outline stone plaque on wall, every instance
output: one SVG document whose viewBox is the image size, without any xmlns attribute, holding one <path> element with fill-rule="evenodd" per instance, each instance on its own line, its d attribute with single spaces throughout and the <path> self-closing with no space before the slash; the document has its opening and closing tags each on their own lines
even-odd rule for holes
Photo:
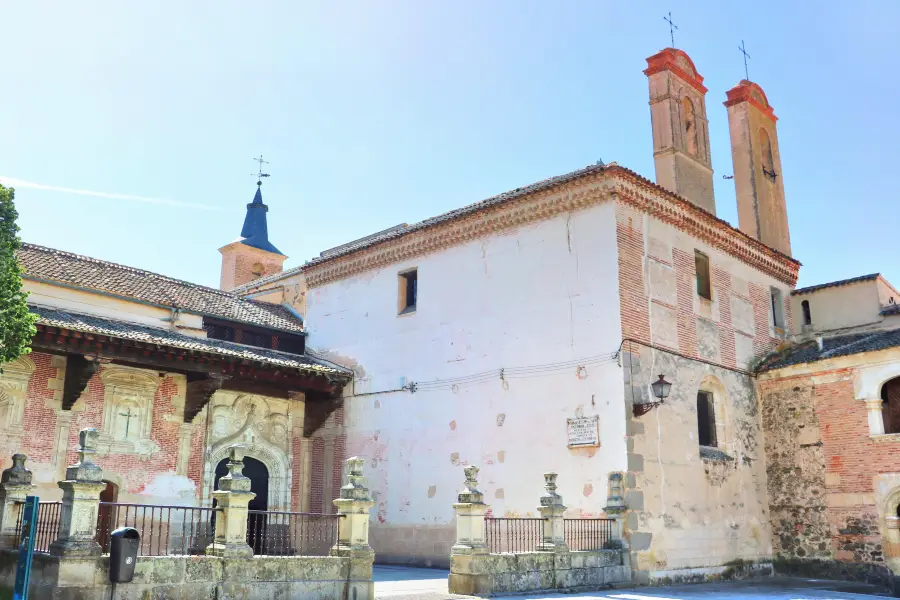
<svg viewBox="0 0 900 600">
<path fill-rule="evenodd" d="M 600 445 L 599 436 L 599 416 L 595 415 L 590 417 L 567 418 L 568 447 L 595 447 Z"/>
</svg>

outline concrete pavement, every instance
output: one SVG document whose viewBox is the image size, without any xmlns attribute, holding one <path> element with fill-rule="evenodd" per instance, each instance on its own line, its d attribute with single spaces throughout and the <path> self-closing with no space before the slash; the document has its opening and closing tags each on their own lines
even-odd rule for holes
<svg viewBox="0 0 900 600">
<path fill-rule="evenodd" d="M 806 579 L 777 577 L 746 581 L 644 588 L 621 589 L 575 594 L 532 594 L 502 597 L 508 600 L 547 600 L 556 599 L 575 600 L 709 600 L 716 599 L 739 600 L 768 599 L 790 600 L 871 599 L 882 592 L 876 588 L 860 584 Z M 447 570 L 381 566 L 376 566 L 374 573 L 376 598 L 387 600 L 472 600 L 472 597 L 449 594 L 447 590 Z"/>
</svg>

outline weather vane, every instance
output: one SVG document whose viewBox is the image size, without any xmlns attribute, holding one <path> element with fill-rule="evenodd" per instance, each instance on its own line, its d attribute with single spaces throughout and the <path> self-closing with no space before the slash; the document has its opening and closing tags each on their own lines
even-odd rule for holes
<svg viewBox="0 0 900 600">
<path fill-rule="evenodd" d="M 669 24 L 670 30 L 671 43 L 671 47 L 675 48 L 674 37 L 674 30 L 677 30 L 678 28 L 672 20 L 671 12 L 669 12 L 668 17 L 664 16 L 663 19 Z"/>
<path fill-rule="evenodd" d="M 748 67 L 747 58 L 751 58 L 745 49 L 744 42 L 743 39 L 739 48 L 743 55 L 744 64 L 745 68 L 745 79 L 749 81 Z"/>
<path fill-rule="evenodd" d="M 262 178 L 270 177 L 270 174 L 263 172 L 263 164 L 269 164 L 269 162 L 264 160 L 262 155 L 258 158 L 253 158 L 254 161 L 259 163 L 259 169 L 258 173 L 254 174 L 258 180 L 256 185 L 261 186 Z"/>
</svg>

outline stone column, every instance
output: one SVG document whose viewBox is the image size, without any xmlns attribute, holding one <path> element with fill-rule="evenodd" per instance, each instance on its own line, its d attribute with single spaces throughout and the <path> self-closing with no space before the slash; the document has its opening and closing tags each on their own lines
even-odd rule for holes
<svg viewBox="0 0 900 600">
<path fill-rule="evenodd" d="M 11 548 L 16 546 L 16 529 L 26 496 L 35 488 L 32 484 L 32 472 L 25 468 L 26 455 L 17 453 L 12 456 L 13 466 L 4 470 L 0 479 L 0 548 Z"/>
<path fill-rule="evenodd" d="M 625 539 L 624 532 L 624 520 L 627 509 L 625 501 L 624 486 L 624 479 L 622 473 L 615 472 L 609 475 L 607 504 L 605 510 L 607 517 L 615 519 L 616 523 L 613 533 L 614 538 L 623 546 Z"/>
<path fill-rule="evenodd" d="M 865 404 L 867 412 L 869 429 L 871 437 L 872 436 L 885 434 L 883 416 L 882 412 L 883 400 L 879 398 L 875 398 L 871 399 L 866 399 Z"/>
<path fill-rule="evenodd" d="M 374 503 L 370 496 L 370 490 L 365 487 L 363 473 L 364 459 L 359 457 L 353 457 L 346 460 L 347 468 L 347 483 L 340 489 L 340 497 L 332 501 L 340 514 L 338 542 L 329 553 L 333 556 L 346 556 L 354 558 L 374 558 L 374 552 L 368 543 L 369 513 Z"/>
<path fill-rule="evenodd" d="M 245 449 L 239 446 L 230 447 L 228 468 L 230 472 L 219 480 L 219 489 L 211 493 L 221 511 L 217 511 L 214 532 L 214 542 L 206 548 L 206 554 L 221 557 L 253 557 L 253 551 L 247 542 L 248 503 L 257 495 L 251 491 L 251 480 L 242 474 Z"/>
<path fill-rule="evenodd" d="M 457 526 L 457 537 L 455 545 L 451 549 L 451 555 L 461 555 L 488 554 L 488 549 L 485 542 L 485 514 L 489 507 L 483 500 L 483 494 L 477 490 L 477 477 L 479 469 L 473 465 L 464 467 L 466 489 L 458 494 L 458 502 L 452 505 L 456 512 Z"/>
<path fill-rule="evenodd" d="M 556 493 L 557 488 L 556 481 L 558 474 L 552 472 L 544 474 L 546 492 L 541 496 L 538 510 L 543 518 L 543 541 L 538 547 L 538 551 L 561 552 L 569 551 L 565 540 L 564 523 L 564 514 L 567 507 L 563 505 L 562 497 Z"/>
<path fill-rule="evenodd" d="M 58 486 L 63 490 L 63 495 L 57 539 L 49 546 L 50 555 L 69 557 L 89 557 L 101 554 L 101 548 L 95 539 L 100 495 L 107 485 L 102 482 L 103 472 L 101 468 L 92 462 L 91 458 L 96 451 L 99 434 L 95 428 L 87 428 L 80 431 L 79 437 L 80 443 L 78 450 L 79 462 L 66 468 L 65 481 L 58 482 Z"/>
</svg>

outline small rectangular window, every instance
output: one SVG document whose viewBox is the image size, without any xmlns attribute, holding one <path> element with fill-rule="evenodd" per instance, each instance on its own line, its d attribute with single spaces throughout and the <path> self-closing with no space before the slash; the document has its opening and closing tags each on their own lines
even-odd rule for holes
<svg viewBox="0 0 900 600">
<path fill-rule="evenodd" d="M 716 424 L 713 395 L 708 392 L 700 391 L 697 395 L 697 409 L 698 437 L 699 445 L 710 447 L 717 447 Z"/>
<path fill-rule="evenodd" d="M 398 314 L 407 314 L 415 311 L 417 303 L 417 270 L 413 269 L 399 274 L 398 309 Z"/>
<path fill-rule="evenodd" d="M 771 303 L 772 323 L 775 329 L 784 329 L 784 309 L 781 290 L 775 288 L 771 288 Z"/>
<path fill-rule="evenodd" d="M 710 268 L 708 256 L 701 252 L 695 250 L 696 281 L 697 287 L 697 292 L 700 297 L 710 300 L 712 299 L 711 288 Z"/>
</svg>

